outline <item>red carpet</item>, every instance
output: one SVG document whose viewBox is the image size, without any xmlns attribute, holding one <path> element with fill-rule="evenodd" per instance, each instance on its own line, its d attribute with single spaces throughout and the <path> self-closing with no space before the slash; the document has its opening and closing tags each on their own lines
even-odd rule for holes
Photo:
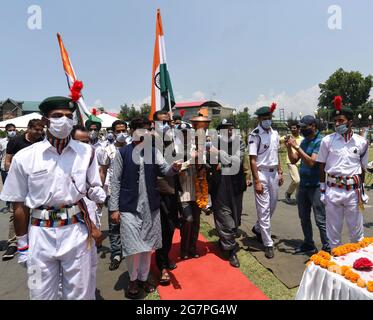
<svg viewBox="0 0 373 320">
<path fill-rule="evenodd" d="M 171 276 L 171 284 L 168 286 L 158 286 L 157 289 L 162 300 L 268 300 L 268 298 L 243 275 L 239 269 L 231 267 L 228 261 L 218 257 L 219 251 L 215 244 L 209 243 L 200 235 L 197 248 L 202 257 L 195 259 L 189 259 L 181 262 L 179 255 L 180 247 L 180 234 L 178 228 L 174 233 L 173 244 L 170 255 L 171 260 L 177 263 L 177 268 L 169 272 Z M 153 254 L 152 261 L 152 271 L 157 280 L 159 276 L 159 272 L 155 264 L 155 259 Z"/>
</svg>

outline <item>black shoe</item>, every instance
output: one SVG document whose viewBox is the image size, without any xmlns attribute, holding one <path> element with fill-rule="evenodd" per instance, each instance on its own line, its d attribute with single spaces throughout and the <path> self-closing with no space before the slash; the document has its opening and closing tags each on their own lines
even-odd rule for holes
<svg viewBox="0 0 373 320">
<path fill-rule="evenodd" d="M 274 255 L 273 247 L 265 247 L 265 257 L 269 259 L 271 259 L 275 256 Z"/>
<path fill-rule="evenodd" d="M 330 254 L 331 254 L 331 250 L 328 246 L 327 248 L 322 248 L 322 250 Z"/>
<path fill-rule="evenodd" d="M 2 258 L 3 261 L 7 261 L 13 259 L 17 252 L 17 247 L 15 246 L 9 246 L 4 254 Z"/>
<path fill-rule="evenodd" d="M 305 245 L 304 244 L 297 248 L 293 254 L 296 255 L 313 254 L 318 252 L 317 248 L 313 246 Z"/>
<path fill-rule="evenodd" d="M 120 256 L 115 256 L 111 261 L 109 268 L 110 271 L 114 271 L 114 270 L 118 269 L 121 262 L 121 260 Z"/>
<path fill-rule="evenodd" d="M 291 199 L 291 195 L 286 192 L 285 195 L 285 203 L 288 204 L 293 204 Z"/>
<path fill-rule="evenodd" d="M 238 268 L 240 267 L 240 264 L 237 256 L 236 253 L 232 252 L 230 255 L 229 260 L 231 266 Z"/>
<path fill-rule="evenodd" d="M 177 268 L 177 265 L 175 263 L 171 262 L 169 262 L 167 266 L 168 271 L 169 270 L 173 270 Z"/>
<path fill-rule="evenodd" d="M 255 226 L 254 226 L 251 231 L 256 235 L 257 240 L 261 243 L 262 243 L 262 238 L 261 233 L 256 231 Z"/>
</svg>

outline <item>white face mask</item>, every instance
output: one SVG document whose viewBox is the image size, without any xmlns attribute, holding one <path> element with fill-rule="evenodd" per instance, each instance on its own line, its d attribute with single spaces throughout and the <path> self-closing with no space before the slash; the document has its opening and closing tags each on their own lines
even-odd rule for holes
<svg viewBox="0 0 373 320">
<path fill-rule="evenodd" d="M 126 140 L 128 136 L 128 133 L 123 133 L 123 132 L 119 134 L 116 137 L 116 141 L 119 143 L 124 143 Z"/>
<path fill-rule="evenodd" d="M 68 118 L 64 116 L 60 118 L 50 118 L 49 121 L 50 121 L 49 132 L 55 137 L 59 139 L 64 139 L 68 137 L 71 133 L 73 126 L 73 120 Z"/>
<path fill-rule="evenodd" d="M 8 131 L 7 134 L 8 137 L 11 138 L 16 136 L 16 131 Z"/>
</svg>

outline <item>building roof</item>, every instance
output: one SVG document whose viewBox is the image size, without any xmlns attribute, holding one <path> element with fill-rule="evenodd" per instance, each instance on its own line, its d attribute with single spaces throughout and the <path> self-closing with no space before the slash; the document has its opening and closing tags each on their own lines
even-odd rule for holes
<svg viewBox="0 0 373 320">
<path fill-rule="evenodd" d="M 24 101 L 22 105 L 22 107 L 23 111 L 34 112 L 39 112 L 39 106 L 41 102 L 37 101 Z"/>
<path fill-rule="evenodd" d="M 1 105 L 9 101 L 10 102 L 16 106 L 17 106 L 24 101 L 17 101 L 13 99 L 8 98 L 2 101 L 0 101 L 0 105 Z"/>
<path fill-rule="evenodd" d="M 206 107 L 211 107 L 226 108 L 217 102 L 215 101 L 204 100 L 206 101 L 188 102 L 182 102 L 175 104 L 175 108 L 178 109 L 183 108 L 187 108 Z"/>
</svg>

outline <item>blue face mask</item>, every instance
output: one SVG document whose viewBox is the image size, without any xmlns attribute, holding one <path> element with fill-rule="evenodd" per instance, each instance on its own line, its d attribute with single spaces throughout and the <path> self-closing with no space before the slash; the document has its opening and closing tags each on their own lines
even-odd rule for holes
<svg viewBox="0 0 373 320">
<path fill-rule="evenodd" d="M 262 122 L 261 120 L 261 125 L 263 129 L 268 129 L 270 128 L 272 124 L 272 120 L 263 120 Z"/>
<path fill-rule="evenodd" d="M 341 124 L 343 125 L 340 125 L 336 127 L 335 128 L 336 133 L 341 134 L 339 135 L 344 135 L 348 130 L 348 126 L 345 124 Z"/>
<path fill-rule="evenodd" d="M 110 142 L 114 141 L 115 138 L 113 132 L 112 134 L 111 132 L 107 134 L 107 140 L 111 141 Z"/>
</svg>

